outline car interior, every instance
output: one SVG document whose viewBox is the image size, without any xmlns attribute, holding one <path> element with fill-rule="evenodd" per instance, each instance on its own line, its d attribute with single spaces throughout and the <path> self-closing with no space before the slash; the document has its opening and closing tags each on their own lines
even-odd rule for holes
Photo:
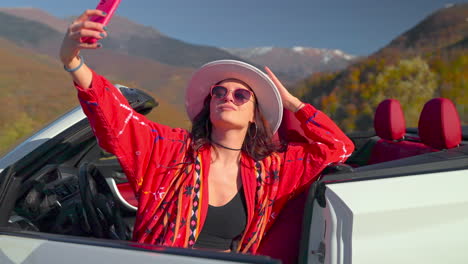
<svg viewBox="0 0 468 264">
<path fill-rule="evenodd" d="M 115 156 L 102 150 L 98 145 L 86 120 L 84 120 L 25 157 L 2 173 L 2 180 L 11 175 L 5 199 L 9 203 L 0 207 L 1 213 L 6 217 L 0 217 L 0 224 L 7 221 L 9 227 L 17 230 L 131 241 L 132 232 L 136 209 L 138 203 Z M 462 139 L 462 127 L 456 108 L 450 100 L 442 98 L 436 98 L 427 102 L 421 113 L 417 131 L 407 129 L 401 104 L 396 99 L 388 99 L 381 102 L 375 112 L 374 127 L 375 131 L 364 136 L 350 136 L 356 146 L 356 150 L 345 164 L 333 164 L 323 172 L 322 177 L 361 169 L 370 165 L 374 166 L 388 162 L 428 153 L 445 151 L 466 146 L 468 137 L 465 132 Z M 302 234 L 305 204 L 311 191 L 307 188 L 289 201 L 263 240 L 258 253 L 278 259 L 285 263 L 297 263 L 300 256 L 301 240 L 309 239 Z M 285 109 L 283 122 L 276 137 L 289 142 L 306 142 L 307 140 L 293 114 Z M 148 105 L 151 97 L 133 89 L 120 88 L 136 111 L 147 113 L 158 104 L 154 100 Z"/>
</svg>

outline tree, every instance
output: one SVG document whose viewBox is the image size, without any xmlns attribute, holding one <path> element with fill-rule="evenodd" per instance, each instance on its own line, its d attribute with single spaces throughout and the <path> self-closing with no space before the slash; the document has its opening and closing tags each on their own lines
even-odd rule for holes
<svg viewBox="0 0 468 264">
<path fill-rule="evenodd" d="M 371 96 L 367 97 L 374 108 L 382 101 L 386 99 L 391 98 L 399 100 L 404 110 L 408 126 L 417 126 L 418 119 L 423 106 L 429 100 L 434 97 L 437 86 L 437 75 L 430 69 L 428 63 L 419 57 L 414 58 L 401 60 L 396 66 L 391 65 L 386 67 L 383 71 L 376 76 L 374 82 L 370 86 Z"/>
</svg>

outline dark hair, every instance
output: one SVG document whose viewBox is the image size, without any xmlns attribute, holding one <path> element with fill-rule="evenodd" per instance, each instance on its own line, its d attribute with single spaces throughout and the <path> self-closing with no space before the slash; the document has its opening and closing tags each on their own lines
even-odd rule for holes
<svg viewBox="0 0 468 264">
<path fill-rule="evenodd" d="M 244 141 L 242 147 L 242 151 L 246 152 L 251 158 L 258 161 L 270 155 L 271 153 L 284 150 L 283 145 L 279 142 L 274 142 L 270 127 L 268 123 L 259 109 L 257 101 L 255 99 L 255 123 L 250 124 Z M 211 145 L 210 137 L 211 139 L 212 124 L 210 118 L 210 107 L 211 95 L 208 95 L 204 100 L 203 107 L 199 114 L 194 119 L 191 132 L 192 134 L 192 141 L 191 148 L 196 152 L 203 148 Z"/>
</svg>

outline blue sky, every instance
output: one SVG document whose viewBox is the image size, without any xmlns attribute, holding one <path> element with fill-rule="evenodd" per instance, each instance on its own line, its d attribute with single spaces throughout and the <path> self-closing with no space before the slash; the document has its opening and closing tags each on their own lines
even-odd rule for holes
<svg viewBox="0 0 468 264">
<path fill-rule="evenodd" d="M 285 47 L 302 46 L 321 48 L 340 49 L 355 55 L 368 55 L 389 43 L 392 39 L 409 29 L 434 11 L 450 3 L 467 2 L 459 0 L 321 0 L 181 0 L 123 0 L 116 13 L 138 23 L 151 26 L 171 37 L 191 43 L 221 47 L 240 48 L 263 46 Z M 42 9 L 56 16 L 62 17 L 80 14 L 83 10 L 96 7 L 98 0 L 0 0 L 0 7 L 34 7 Z"/>
</svg>

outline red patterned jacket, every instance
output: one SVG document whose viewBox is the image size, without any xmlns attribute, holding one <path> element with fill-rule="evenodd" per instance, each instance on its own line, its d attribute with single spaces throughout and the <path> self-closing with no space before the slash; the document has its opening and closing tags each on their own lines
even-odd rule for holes
<svg viewBox="0 0 468 264">
<path fill-rule="evenodd" d="M 101 147 L 107 151 L 116 155 L 134 190 L 139 202 L 133 237 L 137 242 L 179 247 L 192 247 L 204 224 L 208 207 L 208 188 L 207 184 L 210 166 L 210 147 L 206 147 L 197 153 L 193 161 L 188 164 L 186 158 L 191 141 L 191 134 L 183 129 L 170 127 L 156 123 L 137 113 L 129 106 L 124 96 L 105 78 L 93 72 L 93 79 L 91 88 L 85 90 L 77 86 L 79 100 Z M 238 247 L 239 252 L 256 252 L 263 237 L 288 199 L 292 197 L 296 190 L 316 179 L 319 173 L 330 163 L 343 161 L 353 152 L 354 146 L 348 137 L 327 116 L 310 105 L 306 105 L 295 114 L 308 138 L 312 140 L 313 144 L 289 144 L 285 152 L 275 153 L 257 162 L 242 152 L 241 159 L 241 174 L 247 206 L 247 225 Z"/>
</svg>

